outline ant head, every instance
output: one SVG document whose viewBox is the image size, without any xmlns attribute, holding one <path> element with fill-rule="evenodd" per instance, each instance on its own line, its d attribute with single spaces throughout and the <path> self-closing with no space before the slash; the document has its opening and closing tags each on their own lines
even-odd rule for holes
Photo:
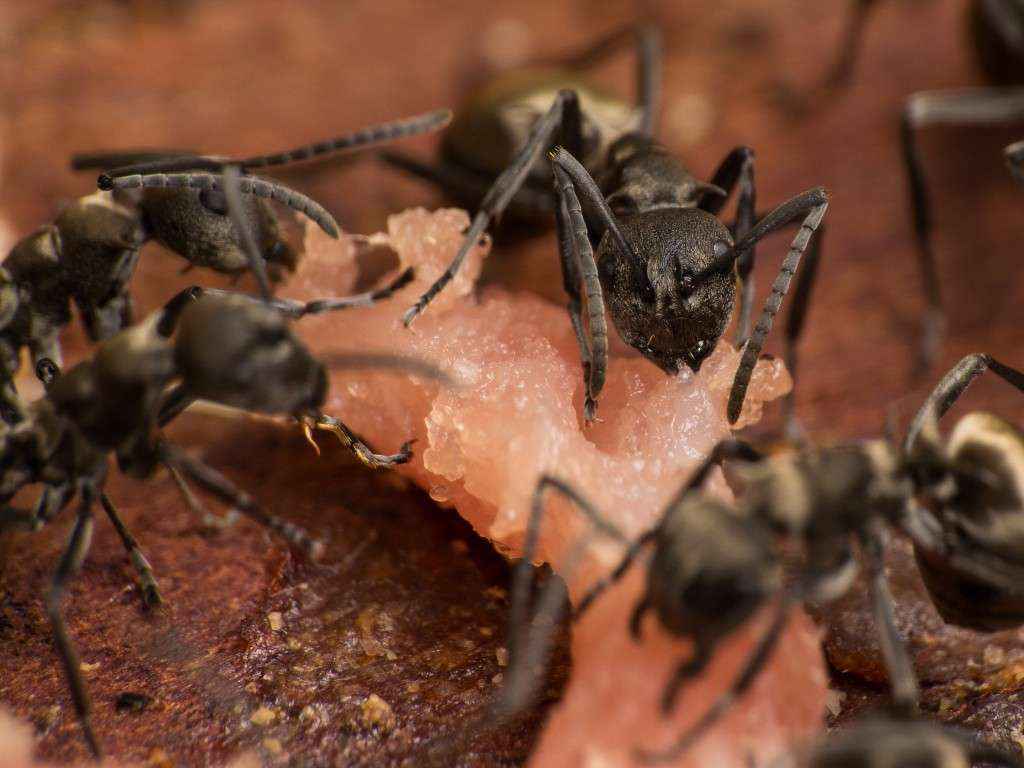
<svg viewBox="0 0 1024 768">
<path fill-rule="evenodd" d="M 248 297 L 236 295 L 216 296 L 206 295 L 182 311 L 175 346 L 175 356 L 185 385 L 194 396 L 251 411 L 273 414 L 301 414 L 320 405 L 326 395 L 327 381 L 324 367 L 293 334 L 287 322 L 278 311 Z"/>
<path fill-rule="evenodd" d="M 597 258 L 605 272 L 603 281 L 609 288 L 609 305 L 615 323 L 624 340 L 666 371 L 674 373 L 685 367 L 696 372 L 714 349 L 730 318 L 735 298 L 735 280 L 732 265 L 720 269 L 715 266 L 728 257 L 734 241 L 726 227 L 709 213 L 693 208 L 668 207 L 647 211 L 623 222 L 621 228 L 641 262 L 642 271 L 650 284 L 636 287 L 634 273 L 622 259 Z M 600 247 L 604 252 L 615 247 L 607 237 Z"/>
<path fill-rule="evenodd" d="M 679 635 L 710 638 L 723 636 L 742 624 L 780 587 L 780 573 L 767 531 L 752 518 L 740 518 L 721 501 L 699 494 L 690 494 L 667 514 L 649 571 L 648 597 L 665 627 Z"/>
<path fill-rule="evenodd" d="M 192 190 L 154 188 L 144 190 L 139 204 L 156 238 L 194 265 L 208 268 L 227 274 L 239 274 L 249 271 L 250 265 L 243 240 L 230 218 L 224 193 L 218 190 Z M 270 277 L 277 279 L 286 271 L 294 270 L 298 256 L 282 239 L 274 212 L 266 201 L 252 196 L 243 196 L 242 201 L 243 212 L 260 251 L 268 261 Z"/>
</svg>

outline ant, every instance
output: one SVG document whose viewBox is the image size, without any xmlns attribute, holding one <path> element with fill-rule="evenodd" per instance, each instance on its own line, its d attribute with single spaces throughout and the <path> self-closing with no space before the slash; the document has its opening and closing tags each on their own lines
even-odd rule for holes
<svg viewBox="0 0 1024 768">
<path fill-rule="evenodd" d="M 407 327 L 452 279 L 472 247 L 525 189 L 532 196 L 538 184 L 554 184 L 554 194 L 544 198 L 555 215 L 564 287 L 569 297 L 568 311 L 580 347 L 585 387 L 584 416 L 588 422 L 595 418 L 598 396 L 605 382 L 608 349 L 606 307 L 622 339 L 672 376 L 687 367 L 696 373 L 721 338 L 734 308 L 737 278 L 742 284 L 736 340 L 747 344 L 731 390 L 728 412 L 730 423 L 737 421 L 754 365 L 800 260 L 827 209 L 828 195 L 817 187 L 785 202 L 755 224 L 754 151 L 739 146 L 725 158 L 709 183 L 699 180 L 652 138 L 658 103 L 659 37 L 653 29 L 645 27 L 613 38 L 617 43 L 634 38 L 638 49 L 639 106 L 636 110 L 618 109 L 636 117 L 609 131 L 589 89 L 565 87 L 576 80 L 563 71 L 517 77 L 506 89 L 495 86 L 488 99 L 453 126 L 447 145 L 455 157 L 463 137 L 500 132 L 505 153 L 496 158 L 504 168 L 487 191 L 452 263 L 403 316 Z M 803 220 L 752 335 L 748 336 L 753 294 L 751 278 L 757 241 L 799 218 Z M 787 336 L 790 349 L 800 333 L 814 268 L 805 271 Z M 730 192 L 740 186 L 736 220 L 730 229 L 716 218 Z M 578 59 L 591 63 L 614 48 L 606 42 Z M 469 167 L 480 167 L 466 153 L 462 158 Z M 549 168 L 544 167 L 542 153 L 549 150 Z"/>
<path fill-rule="evenodd" d="M 103 190 L 118 190 L 116 197 L 101 191 L 78 199 L 49 223 L 16 244 L 0 268 L 0 410 L 8 424 L 23 419 L 13 381 L 20 366 L 20 349 L 29 348 L 35 365 L 44 358 L 62 363 L 58 332 L 71 321 L 70 303 L 79 309 L 87 335 L 94 341 L 104 340 L 131 323 L 131 299 L 128 290 L 143 244 L 154 238 L 195 265 L 234 275 L 251 268 L 265 297 L 270 293 L 268 266 L 273 277 L 295 266 L 297 255 L 281 238 L 276 217 L 265 199 L 273 199 L 307 215 L 334 238 L 339 230 L 332 216 L 313 200 L 276 182 L 245 176 L 237 184 L 245 199 L 240 216 L 255 233 L 258 258 L 245 249 L 239 229 L 232 224 L 221 179 L 209 173 L 166 176 L 146 175 L 149 168 L 219 169 L 230 163 L 242 169 L 276 166 L 437 129 L 447 122 L 451 113 L 444 110 L 368 128 L 348 135 L 280 153 L 237 160 L 183 155 L 168 157 L 160 153 L 98 153 L 77 156 L 71 161 L 74 168 L 108 167 L 125 159 L 148 160 L 145 164 L 110 170 L 99 178 Z M 142 186 L 142 192 L 129 200 L 121 190 Z"/>
<path fill-rule="evenodd" d="M 21 408 L 24 418 L 14 425 L 0 425 L 0 531 L 10 526 L 38 530 L 79 497 L 75 526 L 44 600 L 83 734 L 94 757 L 100 759 L 101 748 L 90 721 L 91 704 L 60 606 L 63 592 L 87 553 L 93 526 L 93 508 L 97 498 L 116 529 L 138 575 L 144 606 L 152 607 L 163 601 L 150 565 L 104 489 L 111 453 L 124 474 L 141 479 L 151 478 L 161 465 L 168 468 L 190 506 L 194 497 L 185 482 L 189 480 L 261 524 L 316 560 L 323 546 L 300 527 L 263 511 L 256 501 L 215 470 L 167 441 L 158 431 L 197 398 L 253 412 L 290 415 L 299 422 L 311 443 L 313 430 L 331 431 L 370 466 L 384 467 L 409 461 L 409 442 L 396 455 L 376 455 L 340 421 L 321 412 L 328 385 L 326 367 L 389 367 L 444 381 L 448 377 L 427 363 L 386 354 L 340 354 L 318 361 L 288 327 L 287 317 L 369 304 L 412 278 L 408 271 L 382 292 L 308 303 L 272 301 L 226 291 L 187 288 L 145 320 L 99 343 L 92 356 L 63 373 L 55 362 L 43 357 L 35 368 L 46 389 L 43 397 Z M 35 506 L 26 510 L 9 505 L 20 489 L 37 484 L 43 489 Z M 225 185 L 229 203 L 235 209 L 234 178 L 227 172 Z"/>
<path fill-rule="evenodd" d="M 527 618 L 532 562 L 542 520 L 544 494 L 549 488 L 570 499 L 601 532 L 621 540 L 627 549 L 619 564 L 582 596 L 571 617 L 576 622 L 603 592 L 620 580 L 645 550 L 652 548 L 645 592 L 632 611 L 630 633 L 639 640 L 645 615 L 652 610 L 667 632 L 693 641 L 694 653 L 677 667 L 662 693 L 661 711 L 670 713 L 682 686 L 705 669 L 718 644 L 772 599 L 775 604 L 772 619 L 727 691 L 668 750 L 640 752 L 646 762 L 673 761 L 702 736 L 750 686 L 769 658 L 793 607 L 802 601 L 831 602 L 849 591 L 859 568 L 850 544 L 856 539 L 866 566 L 873 611 L 897 711 L 915 712 L 919 685 L 897 629 L 882 560 L 888 526 L 903 532 L 913 541 L 930 596 L 948 621 L 989 630 L 1024 624 L 1024 598 L 1020 586 L 1022 545 L 1014 532 L 1024 511 L 1024 432 L 994 416 L 974 412 L 961 419 L 947 444 L 939 438 L 938 420 L 978 375 L 989 369 L 1024 393 L 1024 374 L 981 353 L 965 357 L 940 381 L 916 415 L 901 448 L 884 439 L 810 448 L 764 457 L 744 442 L 723 440 L 668 503 L 657 525 L 629 542 L 589 501 L 561 480 L 544 475 L 536 485 L 523 553 L 515 575 L 510 646 L 516 647 Z M 725 460 L 735 460 L 743 489 L 734 505 L 698 492 L 713 468 Z M 533 691 L 523 672 L 511 673 L 502 710 L 518 711 Z M 783 579 L 778 537 L 799 543 L 804 560 L 789 580 Z M 534 642 L 513 665 L 527 670 L 546 651 Z M 561 601 L 543 593 L 537 600 L 546 615 L 557 615 Z"/>
<path fill-rule="evenodd" d="M 927 307 L 918 354 L 918 370 L 927 370 L 935 360 L 944 337 L 946 320 L 932 238 L 934 228 L 931 199 L 917 142 L 917 130 L 931 126 L 1000 125 L 1024 120 L 1024 4 L 1019 0 L 968 0 L 967 18 L 972 47 L 988 86 L 917 92 L 906 98 L 900 124 L 901 151 L 908 185 L 910 215 L 913 225 Z M 787 93 L 787 100 L 798 114 L 849 88 L 870 13 L 878 7 L 878 0 L 850 0 L 846 29 L 839 55 L 820 84 L 803 96 Z M 1006 147 L 1005 158 L 1014 176 L 1023 183 L 1024 143 L 1019 142 Z"/>
<path fill-rule="evenodd" d="M 1020 757 L 994 746 L 978 742 L 974 735 L 961 729 L 944 726 L 929 721 L 882 712 L 861 718 L 855 723 L 832 733 L 807 749 L 800 750 L 799 757 L 791 755 L 772 761 L 771 768 L 794 768 L 799 765 L 808 768 L 882 768 L 899 765 L 912 765 L 921 768 L 965 768 L 978 762 L 1011 768 L 1023 768 L 1024 764 Z"/>
</svg>

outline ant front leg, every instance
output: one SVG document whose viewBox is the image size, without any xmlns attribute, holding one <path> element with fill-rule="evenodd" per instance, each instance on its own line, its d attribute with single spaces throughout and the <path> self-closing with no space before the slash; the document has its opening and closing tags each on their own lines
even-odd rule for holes
<svg viewBox="0 0 1024 768">
<path fill-rule="evenodd" d="M 321 413 L 315 416 L 297 417 L 307 440 L 319 456 L 320 450 L 313 437 L 313 430 L 329 431 L 364 464 L 373 469 L 389 468 L 407 463 L 412 456 L 411 441 L 404 442 L 397 454 L 377 454 L 364 441 L 342 422 L 335 418 Z"/>
<path fill-rule="evenodd" d="M 942 304 L 939 276 L 932 241 L 933 226 L 931 201 L 917 144 L 916 132 L 919 128 L 937 125 L 959 126 L 972 125 L 997 125 L 1024 120 L 1024 88 L 979 88 L 948 91 L 924 92 L 912 95 L 906 102 L 901 123 L 901 143 L 908 184 L 909 199 L 927 308 L 918 355 L 917 369 L 919 373 L 929 368 L 937 355 L 944 335 L 946 320 Z"/>
<path fill-rule="evenodd" d="M 526 142 L 520 149 L 508 168 L 499 175 L 485 196 L 475 216 L 455 257 L 442 274 L 403 316 L 403 322 L 407 328 L 426 308 L 436 295 L 448 285 L 457 273 L 469 252 L 483 237 L 491 221 L 500 217 L 509 204 L 522 187 L 531 170 L 543 151 L 547 149 L 561 132 L 563 119 L 567 110 L 579 113 L 578 96 L 574 90 L 560 90 L 546 114 L 535 123 Z"/>
<path fill-rule="evenodd" d="M 730 424 L 735 423 L 740 415 L 751 376 L 775 317 L 812 236 L 821 223 L 828 208 L 828 193 L 820 187 L 803 193 L 780 205 L 761 221 L 735 246 L 731 258 L 741 258 L 743 252 L 767 235 L 801 216 L 803 220 L 778 273 L 752 335 L 745 347 L 731 389 L 727 413 Z"/>
<path fill-rule="evenodd" d="M 594 420 L 597 406 L 596 399 L 604 384 L 607 366 L 608 344 L 607 327 L 603 292 L 581 205 L 569 176 L 556 162 L 552 166 L 557 194 L 559 198 L 556 217 L 564 287 L 570 298 L 568 309 L 581 352 L 585 385 L 584 416 L 588 423 Z M 586 323 L 583 317 L 582 309 L 586 309 Z"/>
</svg>

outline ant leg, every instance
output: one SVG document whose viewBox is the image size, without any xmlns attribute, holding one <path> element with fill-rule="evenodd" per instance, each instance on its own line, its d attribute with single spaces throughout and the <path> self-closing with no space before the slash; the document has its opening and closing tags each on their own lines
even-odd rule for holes
<svg viewBox="0 0 1024 768">
<path fill-rule="evenodd" d="M 436 186 L 440 191 L 466 208 L 473 209 L 479 208 L 494 179 L 444 160 L 434 164 L 425 163 L 401 152 L 393 151 L 380 151 L 376 157 L 393 168 Z M 507 211 L 516 219 L 535 219 L 551 214 L 554 207 L 553 197 L 550 193 L 523 185 L 508 204 Z"/>
<path fill-rule="evenodd" d="M 559 247 L 565 287 L 570 296 L 569 311 L 580 346 L 584 369 L 585 385 L 584 417 L 587 422 L 592 422 L 596 414 L 596 399 L 604 384 L 607 367 L 608 341 L 604 299 L 601 283 L 581 206 L 570 178 L 557 162 L 551 162 L 559 202 L 558 215 Z M 586 336 L 581 315 L 581 297 L 586 311 Z M 579 291 L 581 283 L 583 288 L 582 298 Z"/>
<path fill-rule="evenodd" d="M 412 281 L 414 277 L 414 268 L 409 267 L 384 287 L 344 297 L 335 297 L 312 300 L 308 302 L 272 297 L 260 301 L 291 319 L 299 319 L 308 315 L 315 315 L 334 311 L 373 306 L 378 302 L 389 298 Z M 236 296 L 256 300 L 253 296 L 233 291 L 221 289 L 203 289 L 204 294 L 215 296 Z"/>
<path fill-rule="evenodd" d="M 564 481 L 550 475 L 542 475 L 538 481 L 532 496 L 531 511 L 526 530 L 522 553 L 513 575 L 513 584 L 510 611 L 510 655 L 514 655 L 514 650 L 519 641 L 518 628 L 524 624 L 528 609 L 529 594 L 533 583 L 533 561 L 538 542 L 544 510 L 543 501 L 545 491 L 549 488 L 560 493 L 576 505 L 596 529 L 608 536 L 625 541 L 624 535 L 601 515 L 589 501 Z M 585 609 L 583 603 L 591 604 L 595 595 L 581 601 L 574 617 Z"/>
<path fill-rule="evenodd" d="M 55 573 L 45 600 L 46 608 L 52 627 L 54 638 L 71 692 L 74 706 L 86 740 L 94 759 L 101 760 L 102 751 L 92 727 L 90 718 L 91 702 L 81 671 L 79 657 L 69 636 L 61 608 L 61 601 L 67 583 L 77 572 L 89 548 L 93 526 L 92 508 L 93 491 L 86 487 L 82 493 L 81 503 L 74 527 L 66 549 Z"/>
<path fill-rule="evenodd" d="M 405 442 L 400 448 L 398 453 L 389 455 L 376 453 L 357 435 L 340 420 L 320 413 L 315 419 L 311 417 L 299 418 L 305 436 L 319 456 L 319 449 L 312 435 L 313 429 L 330 432 L 364 464 L 373 469 L 387 468 L 407 463 L 412 456 L 411 447 L 412 440 Z"/>
<path fill-rule="evenodd" d="M 1007 123 L 1024 119 L 1024 88 L 978 88 L 943 91 L 922 92 L 911 95 L 906 101 L 900 125 L 903 159 L 907 176 L 910 207 L 917 245 L 919 263 L 928 307 L 918 354 L 917 371 L 922 372 L 932 364 L 942 342 L 946 321 L 942 303 L 938 272 L 932 241 L 932 207 L 916 139 L 917 129 L 934 125 L 986 125 Z"/>
<path fill-rule="evenodd" d="M 241 197 L 240 186 L 241 172 L 238 166 L 228 165 L 223 168 L 222 182 L 228 213 L 233 226 L 241 240 L 242 250 L 246 253 L 251 271 L 255 278 L 264 301 L 269 301 L 272 291 L 266 265 L 266 261 L 256 242 L 245 211 Z"/>
<path fill-rule="evenodd" d="M 1020 141 L 1007 146 L 1004 151 L 1005 160 L 1010 171 L 1014 178 L 1019 184 L 1024 185 L 1024 141 Z"/>
<path fill-rule="evenodd" d="M 884 660 L 892 688 L 893 705 L 901 711 L 911 714 L 917 711 L 919 695 L 919 685 L 905 643 L 896 630 L 893 608 L 893 601 L 884 570 L 884 531 L 872 530 L 861 537 L 862 550 L 867 562 L 869 585 L 875 623 Z"/>
<path fill-rule="evenodd" d="M 570 70 L 585 70 L 597 66 L 625 47 L 632 46 L 636 53 L 636 101 L 641 113 L 641 119 L 637 131 L 650 137 L 656 128 L 661 99 L 661 75 L 663 70 L 661 33 L 659 28 L 652 24 L 631 24 L 619 29 L 591 44 L 585 49 L 571 56 L 562 58 L 556 62 L 559 68 Z"/>
<path fill-rule="evenodd" d="M 181 449 L 166 441 L 161 440 L 158 448 L 162 462 L 172 465 L 200 486 L 260 524 L 278 535 L 290 544 L 304 551 L 311 560 L 317 560 L 323 549 L 323 543 L 313 538 L 302 528 L 280 518 L 262 511 L 254 499 L 231 483 L 228 479 L 211 467 L 189 455 Z"/>
<path fill-rule="evenodd" d="M 184 384 L 177 384 L 165 395 L 160 407 L 157 422 L 157 427 L 162 428 L 188 408 L 196 400 Z"/>
<path fill-rule="evenodd" d="M 163 602 L 151 565 L 139 547 L 137 541 L 121 519 L 113 503 L 105 493 L 100 493 L 101 504 L 118 534 L 125 548 L 138 575 L 145 607 L 153 607 Z"/>
<path fill-rule="evenodd" d="M 712 178 L 711 185 L 727 192 L 725 197 L 708 190 L 703 194 L 699 207 L 716 216 L 724 206 L 728 196 L 739 183 L 739 189 L 735 219 L 732 229 L 733 239 L 738 242 L 750 231 L 756 219 L 756 191 L 754 177 L 754 150 L 743 145 L 732 150 L 721 163 Z M 737 269 L 742 288 L 740 305 L 736 329 L 735 343 L 738 347 L 745 342 L 749 334 L 750 319 L 755 292 L 755 285 L 752 273 L 756 258 L 756 249 L 752 247 L 737 260 Z"/>
<path fill-rule="evenodd" d="M 779 84 L 779 95 L 783 104 L 794 117 L 802 115 L 816 107 L 820 107 L 822 102 L 843 92 L 850 84 L 855 66 L 860 54 L 865 30 L 871 11 L 877 6 L 877 0 L 850 0 L 838 55 L 820 82 L 804 93 L 785 83 Z"/>
<path fill-rule="evenodd" d="M 740 258 L 744 251 L 768 234 L 803 214 L 803 222 L 783 262 L 753 333 L 746 345 L 735 376 L 728 404 L 728 421 L 735 424 L 740 414 L 750 378 L 772 324 L 811 237 L 821 222 L 828 207 L 828 196 L 824 189 L 819 187 L 800 194 L 779 206 L 757 224 L 734 248 L 734 258 Z"/>
<path fill-rule="evenodd" d="M 731 438 L 727 438 L 717 443 L 708 455 L 691 476 L 681 487 L 666 506 L 666 510 L 670 510 L 681 503 L 685 496 L 702 486 L 710 476 L 711 470 L 726 460 L 739 460 L 747 462 L 756 462 L 762 459 L 763 455 L 748 443 Z"/>
<path fill-rule="evenodd" d="M 728 688 L 701 717 L 697 722 L 686 731 L 666 750 L 655 752 L 641 749 L 636 751 L 638 759 L 645 763 L 666 763 L 675 761 L 708 731 L 747 690 L 757 677 L 769 659 L 788 621 L 791 601 L 787 595 L 780 595 L 771 623 L 754 648 L 743 665 L 739 674 Z"/>
<path fill-rule="evenodd" d="M 985 353 L 975 353 L 966 356 L 948 371 L 935 387 L 917 413 L 912 421 L 903 445 L 904 452 L 909 456 L 914 450 L 923 431 L 928 440 L 937 440 L 937 423 L 959 398 L 975 379 L 987 370 L 991 370 L 1008 383 L 1024 393 L 1024 372 L 1003 364 Z"/>
<path fill-rule="evenodd" d="M 492 218 L 497 219 L 523 185 L 528 175 L 543 151 L 548 147 L 560 129 L 564 113 L 567 108 L 578 110 L 578 96 L 573 90 L 561 90 L 545 115 L 535 123 L 525 144 L 520 148 L 512 162 L 497 178 L 487 193 L 465 236 L 464 240 L 453 260 L 442 274 L 403 316 L 403 321 L 407 328 L 433 299 L 455 276 L 469 252 L 483 236 Z"/>
<path fill-rule="evenodd" d="M 785 346 L 784 361 L 793 381 L 793 387 L 783 400 L 784 418 L 784 433 L 787 439 L 799 444 L 802 440 L 803 431 L 796 416 L 796 399 L 798 352 L 798 343 L 805 326 L 806 317 L 818 272 L 827 225 L 823 221 L 808 245 L 803 267 L 798 277 L 785 329 Z"/>
<path fill-rule="evenodd" d="M 279 183 L 246 175 L 239 178 L 239 191 L 243 194 L 275 200 L 293 210 L 304 214 L 330 236 L 338 238 L 338 226 L 332 215 L 319 204 L 307 196 Z M 220 173 L 191 173 L 161 173 L 137 174 L 110 178 L 105 175 L 100 177 L 100 190 L 114 190 L 146 188 L 196 189 L 206 193 L 223 192 L 223 181 Z"/>
<path fill-rule="evenodd" d="M 208 529 L 224 529 L 230 527 L 234 521 L 234 515 L 219 516 L 212 513 L 206 508 L 195 494 L 177 467 L 171 464 L 163 464 L 167 469 L 190 511 L 200 520 L 202 525 Z"/>
</svg>

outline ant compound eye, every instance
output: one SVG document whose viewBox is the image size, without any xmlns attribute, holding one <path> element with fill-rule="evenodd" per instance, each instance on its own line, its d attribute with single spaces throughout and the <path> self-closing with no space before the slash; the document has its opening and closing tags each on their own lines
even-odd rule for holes
<svg viewBox="0 0 1024 768">
<path fill-rule="evenodd" d="M 714 243 L 712 248 L 713 252 L 713 256 L 717 259 L 723 258 L 730 251 L 731 247 L 727 242 L 720 240 Z"/>
<path fill-rule="evenodd" d="M 635 199 L 630 195 L 626 193 L 619 193 L 611 195 L 608 199 L 609 206 L 616 215 L 622 216 L 626 216 L 635 214 L 639 211 L 639 207 Z"/>
</svg>

